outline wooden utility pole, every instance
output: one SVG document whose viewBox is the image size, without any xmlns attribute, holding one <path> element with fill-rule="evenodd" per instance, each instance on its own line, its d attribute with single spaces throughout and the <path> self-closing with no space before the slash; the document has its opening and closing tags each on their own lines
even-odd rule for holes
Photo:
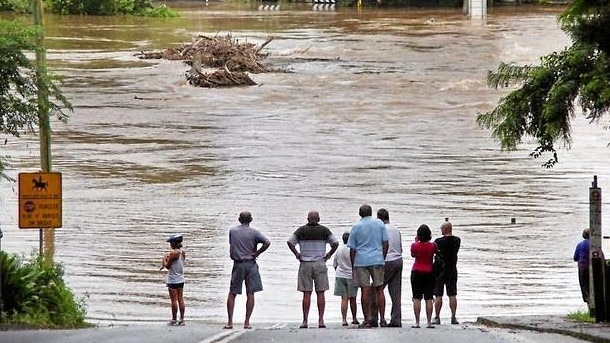
<svg viewBox="0 0 610 343">
<path fill-rule="evenodd" d="M 44 173 L 52 171 L 51 146 L 51 133 L 49 113 L 49 96 L 47 86 L 47 71 L 44 23 L 43 4 L 43 0 L 33 0 L 33 7 L 34 23 L 37 27 L 35 57 L 36 55 L 36 77 L 38 96 L 38 115 L 39 123 L 40 155 L 41 169 Z M 44 241 L 44 255 L 46 263 L 53 264 L 54 246 L 54 228 L 40 229 L 40 241 L 42 247 Z"/>
<path fill-rule="evenodd" d="M 594 313 L 596 322 L 606 321 L 605 294 L 605 266 L 604 255 L 602 251 L 602 192 L 598 185 L 596 174 L 589 190 L 589 202 L 590 214 L 589 218 L 590 240 L 590 265 L 589 269 L 590 273 L 590 290 L 589 311 Z"/>
</svg>

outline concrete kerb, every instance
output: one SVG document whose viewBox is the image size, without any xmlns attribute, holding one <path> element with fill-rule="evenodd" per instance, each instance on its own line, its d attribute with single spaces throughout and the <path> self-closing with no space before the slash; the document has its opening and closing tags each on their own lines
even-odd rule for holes
<svg viewBox="0 0 610 343">
<path fill-rule="evenodd" d="M 545 333 L 551 333 L 564 335 L 596 343 L 610 343 L 610 328 L 604 324 L 583 323 L 572 321 L 566 317 L 558 316 L 525 316 L 523 317 L 478 317 L 476 323 L 484 326 L 511 329 L 527 330 Z"/>
</svg>

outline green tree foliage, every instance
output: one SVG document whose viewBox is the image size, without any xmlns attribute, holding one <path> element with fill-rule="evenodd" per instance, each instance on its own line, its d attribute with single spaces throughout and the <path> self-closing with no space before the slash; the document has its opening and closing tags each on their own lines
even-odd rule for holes
<svg viewBox="0 0 610 343">
<path fill-rule="evenodd" d="M 30 0 L 0 0 L 0 12 L 6 12 L 27 13 L 31 13 L 31 5 L 32 5 Z"/>
<path fill-rule="evenodd" d="M 0 20 L 0 132 L 6 134 L 18 137 L 22 134 L 35 133 L 39 122 L 38 113 L 38 86 L 35 67 L 31 61 L 26 57 L 25 52 L 35 50 L 34 39 L 36 28 L 25 28 L 17 22 Z M 72 109 L 70 102 L 63 95 L 57 85 L 61 80 L 44 75 L 40 83 L 49 93 L 49 111 L 56 116 L 59 121 L 67 121 L 67 116 L 63 109 Z M 0 156 L 0 175 L 6 177 L 2 172 L 4 168 L 4 162 Z"/>
<path fill-rule="evenodd" d="M 571 144 L 571 121 L 575 115 L 576 106 L 580 106 L 586 118 L 593 122 L 597 122 L 608 112 L 610 105 L 610 0 L 575 0 L 559 18 L 561 29 L 571 37 L 572 45 L 559 52 L 555 52 L 541 58 L 539 65 L 519 65 L 501 63 L 495 72 L 490 71 L 487 78 L 488 84 L 492 88 L 518 87 L 500 100 L 496 108 L 489 112 L 477 115 L 477 124 L 492 131 L 492 136 L 498 139 L 503 150 L 514 151 L 526 136 L 536 140 L 538 145 L 530 155 L 535 158 L 551 155 L 549 159 L 543 163 L 543 167 L 551 167 L 558 162 L 556 150 L 559 144 L 569 148 Z"/>
<path fill-rule="evenodd" d="M 164 4 L 154 5 L 151 0 L 48 0 L 48 2 L 51 12 L 62 14 L 106 15 L 129 14 L 153 17 L 177 17 L 179 13 L 170 9 Z"/>
<path fill-rule="evenodd" d="M 44 328 L 76 328 L 86 326 L 85 319 L 86 314 L 84 300 L 77 300 L 73 293 L 66 285 L 63 279 L 63 268 L 58 264 L 49 267 L 41 258 L 34 257 L 29 261 L 14 255 L 9 255 L 5 252 L 0 252 L 0 270 L 2 277 L 2 282 L 0 286 L 2 290 L 3 311 L 6 315 L 1 316 L 5 322 L 17 323 Z"/>
</svg>

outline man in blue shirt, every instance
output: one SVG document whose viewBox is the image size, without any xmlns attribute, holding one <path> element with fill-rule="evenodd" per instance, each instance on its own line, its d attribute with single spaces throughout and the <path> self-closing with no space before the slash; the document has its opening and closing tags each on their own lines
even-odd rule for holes
<svg viewBox="0 0 610 343">
<path fill-rule="evenodd" d="M 370 205 L 365 204 L 360 207 L 359 214 L 362 219 L 352 226 L 347 245 L 350 249 L 350 256 L 352 265 L 354 268 L 353 279 L 356 286 L 361 288 L 361 304 L 365 318 L 360 327 L 367 328 L 379 325 L 375 323 L 370 322 L 375 316 L 371 308 L 371 301 L 372 293 L 375 292 L 376 298 L 379 305 L 378 312 L 385 313 L 385 300 L 383 290 L 385 258 L 388 250 L 388 235 L 385 225 L 381 220 L 372 218 L 372 209 Z"/>
<path fill-rule="evenodd" d="M 587 303 L 589 302 L 589 257 L 590 243 L 589 239 L 590 233 L 589 229 L 584 229 L 582 235 L 583 239 L 576 247 L 574 255 L 574 261 L 578 262 L 578 271 L 579 281 L 582 297 L 584 302 Z"/>
</svg>

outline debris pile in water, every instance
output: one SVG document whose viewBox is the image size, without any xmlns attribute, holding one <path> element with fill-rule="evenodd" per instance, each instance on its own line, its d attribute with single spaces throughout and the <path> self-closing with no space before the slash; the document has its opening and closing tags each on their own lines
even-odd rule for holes
<svg viewBox="0 0 610 343">
<path fill-rule="evenodd" d="M 269 55 L 262 50 L 273 40 L 272 36 L 259 46 L 246 42 L 241 43 L 229 34 L 223 37 L 218 36 L 211 38 L 200 34 L 191 44 L 184 44 L 180 47 L 166 49 L 162 51 L 152 52 L 142 52 L 136 55 L 141 59 L 156 59 L 181 60 L 190 65 L 191 69 L 186 74 L 187 81 L 193 85 L 203 87 L 220 87 L 244 85 L 257 85 L 246 73 L 261 73 L 271 71 L 260 62 Z M 218 68 L 212 72 L 206 72 L 202 68 Z"/>
</svg>

